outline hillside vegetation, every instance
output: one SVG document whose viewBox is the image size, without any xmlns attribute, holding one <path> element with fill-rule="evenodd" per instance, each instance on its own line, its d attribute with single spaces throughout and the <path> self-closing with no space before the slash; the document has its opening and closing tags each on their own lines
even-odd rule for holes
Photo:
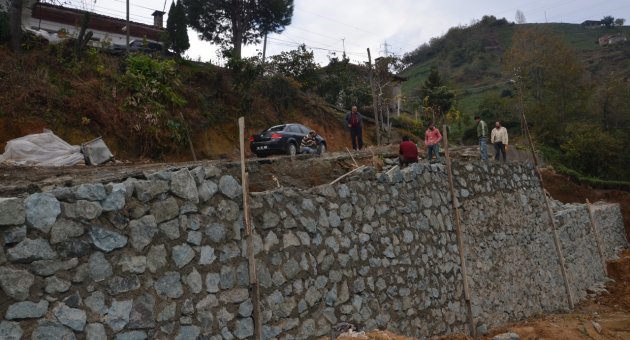
<svg viewBox="0 0 630 340">
<path fill-rule="evenodd" d="M 605 35 L 622 35 L 630 38 L 630 26 L 587 28 L 574 24 L 528 24 L 518 25 L 486 15 L 483 19 L 469 26 L 451 28 L 444 36 L 435 38 L 406 55 L 402 60 L 408 65 L 402 74 L 408 78 L 403 87 L 407 111 L 413 111 L 422 106 L 423 87 L 431 83 L 430 72 L 438 72 L 442 81 L 454 94 L 453 105 L 462 116 L 457 122 L 450 121 L 454 136 L 468 144 L 476 143 L 473 116 L 480 115 L 491 124 L 496 120 L 502 120 L 514 140 L 523 139 L 520 112 L 524 110 L 536 144 L 544 153 L 545 157 L 561 171 L 591 184 L 602 184 L 600 179 L 615 180 L 613 187 L 630 188 L 630 183 L 619 183 L 630 179 L 630 106 L 630 42 L 599 47 L 596 40 Z"/>
<path fill-rule="evenodd" d="M 262 70 L 252 63 L 243 62 L 226 69 L 207 64 L 200 64 L 182 60 L 136 54 L 125 57 L 111 56 L 91 48 L 79 59 L 73 55 L 71 46 L 40 45 L 38 41 L 28 41 L 23 45 L 28 49 L 20 55 L 13 54 L 6 47 L 0 47 L 0 150 L 11 139 L 48 128 L 70 143 L 77 144 L 102 136 L 116 157 L 123 160 L 183 161 L 192 159 L 188 135 L 198 158 L 233 158 L 238 155 L 238 133 L 236 121 L 239 116 L 246 116 L 247 135 L 260 131 L 272 125 L 289 122 L 301 122 L 316 129 L 327 138 L 329 150 L 338 150 L 345 146 L 346 138 L 341 113 L 333 109 L 317 96 L 304 93 L 299 83 L 283 77 L 262 75 Z"/>
<path fill-rule="evenodd" d="M 512 46 L 512 38 L 517 29 L 530 28 L 542 29 L 559 37 L 566 45 L 574 50 L 576 55 L 595 79 L 606 78 L 612 71 L 617 76 L 624 79 L 630 77 L 630 43 L 601 47 L 596 43 L 601 36 L 612 34 L 623 34 L 630 39 L 630 26 L 607 28 L 584 28 L 577 24 L 550 23 L 546 24 L 528 24 L 516 25 L 505 20 L 488 16 L 470 26 L 453 27 L 444 36 L 432 38 L 428 43 L 405 55 L 403 61 L 409 65 L 401 74 L 409 78 L 403 85 L 403 92 L 408 100 L 408 106 L 419 99 L 417 91 L 429 74 L 431 67 L 436 66 L 443 77 L 456 92 L 460 110 L 470 115 L 477 111 L 484 96 L 514 90 L 513 85 L 509 82 L 512 77 L 501 68 L 505 52 Z"/>
</svg>

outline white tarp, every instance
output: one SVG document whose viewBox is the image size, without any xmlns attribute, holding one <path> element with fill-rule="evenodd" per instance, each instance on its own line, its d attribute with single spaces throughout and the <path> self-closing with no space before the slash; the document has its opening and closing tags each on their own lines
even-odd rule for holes
<svg viewBox="0 0 630 340">
<path fill-rule="evenodd" d="M 45 166 L 69 166 L 79 164 L 84 164 L 84 157 L 79 146 L 74 146 L 69 144 L 54 134 L 46 129 L 44 133 L 27 135 L 7 142 L 4 154 L 0 154 L 0 163 L 20 165 Z"/>
</svg>

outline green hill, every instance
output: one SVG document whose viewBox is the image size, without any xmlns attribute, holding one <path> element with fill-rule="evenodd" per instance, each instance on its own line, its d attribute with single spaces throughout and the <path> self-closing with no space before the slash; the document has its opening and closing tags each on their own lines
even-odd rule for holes
<svg viewBox="0 0 630 340">
<path fill-rule="evenodd" d="M 433 38 L 430 42 L 405 55 L 403 61 L 409 65 L 401 74 L 409 79 L 403 85 L 403 94 L 407 99 L 405 108 L 409 111 L 420 101 L 417 91 L 427 77 L 432 66 L 436 66 L 449 87 L 455 90 L 458 107 L 465 117 L 471 117 L 476 113 L 482 100 L 489 95 L 513 92 L 513 86 L 509 83 L 510 77 L 502 69 L 502 61 L 506 50 L 510 47 L 513 34 L 519 28 L 537 26 L 545 29 L 561 37 L 575 52 L 595 81 L 613 72 L 624 79 L 630 77 L 630 42 L 602 47 L 596 43 L 601 36 L 612 34 L 623 34 L 630 38 L 630 26 L 607 28 L 585 28 L 578 24 L 563 24 L 559 23 L 518 25 L 486 15 L 482 20 L 470 26 L 452 28 L 442 37 Z"/>
</svg>

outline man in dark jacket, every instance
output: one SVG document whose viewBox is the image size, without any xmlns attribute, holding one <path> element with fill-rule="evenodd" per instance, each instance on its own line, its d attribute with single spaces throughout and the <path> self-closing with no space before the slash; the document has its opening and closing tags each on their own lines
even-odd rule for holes
<svg viewBox="0 0 630 340">
<path fill-rule="evenodd" d="M 350 130 L 352 143 L 353 150 L 359 150 L 363 148 L 362 131 L 362 118 L 361 114 L 357 111 L 357 107 L 353 105 L 351 112 L 347 113 L 345 117 L 346 124 Z"/>
<path fill-rule="evenodd" d="M 399 164 L 401 169 L 406 165 L 413 163 L 418 163 L 418 150 L 416 144 L 410 141 L 409 137 L 404 136 L 401 143 L 399 147 Z"/>
</svg>

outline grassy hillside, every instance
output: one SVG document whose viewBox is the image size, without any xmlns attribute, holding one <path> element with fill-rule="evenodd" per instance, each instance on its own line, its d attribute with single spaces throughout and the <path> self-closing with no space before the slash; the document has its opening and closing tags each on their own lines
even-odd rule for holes
<svg viewBox="0 0 630 340">
<path fill-rule="evenodd" d="M 598 38 L 604 35 L 621 33 L 630 39 L 630 26 L 592 29 L 584 28 L 577 24 L 561 24 L 557 23 L 517 25 L 485 17 L 473 26 L 452 28 L 444 36 L 432 39 L 430 43 L 421 47 L 405 56 L 405 61 L 412 64 L 401 73 L 410 79 L 403 84 L 403 94 L 408 98 L 406 107 L 410 112 L 413 102 L 417 104 L 419 99 L 417 91 L 427 77 L 432 66 L 437 66 L 442 78 L 456 91 L 458 107 L 469 120 L 476 112 L 483 98 L 489 95 L 513 92 L 513 86 L 508 82 L 510 78 L 502 69 L 502 60 L 504 53 L 510 46 L 513 33 L 522 26 L 541 26 L 562 37 L 567 44 L 574 49 L 595 81 L 612 72 L 624 78 L 630 77 L 630 43 L 603 47 L 597 44 Z"/>
<path fill-rule="evenodd" d="M 39 45 L 35 42 L 21 55 L 12 54 L 6 47 L 0 46 L 0 154 L 9 140 L 48 128 L 70 143 L 76 145 L 101 135 L 117 159 L 128 160 L 186 161 L 192 159 L 189 144 L 189 134 L 198 159 L 234 158 L 238 156 L 239 135 L 236 121 L 239 116 L 246 116 L 247 136 L 273 125 L 291 122 L 301 122 L 315 129 L 327 138 L 329 150 L 342 150 L 349 143 L 340 112 L 333 109 L 318 97 L 301 92 L 299 84 L 280 77 L 263 77 L 260 72 L 245 65 L 237 72 L 206 64 L 193 63 L 183 60 L 164 59 L 138 55 L 128 59 L 105 54 L 96 50 L 88 50 L 79 61 L 74 57 L 71 47 Z"/>
</svg>

